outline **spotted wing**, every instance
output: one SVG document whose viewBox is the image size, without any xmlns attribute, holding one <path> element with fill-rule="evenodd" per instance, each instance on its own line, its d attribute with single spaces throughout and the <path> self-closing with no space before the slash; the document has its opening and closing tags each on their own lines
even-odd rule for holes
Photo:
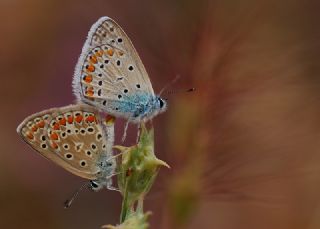
<svg viewBox="0 0 320 229">
<path fill-rule="evenodd" d="M 108 17 L 102 17 L 94 24 L 90 30 L 77 65 L 73 81 L 74 92 L 79 100 L 98 107 L 114 115 L 128 117 L 132 116 L 132 112 L 131 107 L 135 108 L 138 104 L 140 100 L 134 97 L 144 96 L 145 97 L 154 96 L 154 92 L 150 80 L 141 60 L 138 55 L 130 40 L 118 24 Z M 129 109 L 116 110 L 116 107 L 125 107 Z"/>
<path fill-rule="evenodd" d="M 72 105 L 66 107 L 50 109 L 33 115 L 29 117 L 20 124 L 17 130 L 24 140 L 43 156 L 51 160 L 55 163 L 61 166 L 70 172 L 81 177 L 89 179 L 97 179 L 98 175 L 101 171 L 100 163 L 111 156 L 111 148 L 110 144 L 113 144 L 102 127 L 99 114 L 92 108 L 86 105 Z"/>
</svg>

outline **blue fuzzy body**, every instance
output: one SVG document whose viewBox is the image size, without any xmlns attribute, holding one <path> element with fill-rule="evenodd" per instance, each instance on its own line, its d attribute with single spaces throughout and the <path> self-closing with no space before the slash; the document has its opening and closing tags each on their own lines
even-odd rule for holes
<svg viewBox="0 0 320 229">
<path fill-rule="evenodd" d="M 129 114 L 130 114 L 131 117 L 129 117 L 130 120 L 135 121 L 147 120 L 154 116 L 156 114 L 160 112 L 160 106 L 158 100 L 159 97 L 157 96 L 152 95 L 144 93 L 139 93 L 141 94 L 136 94 L 128 96 L 125 96 L 123 100 L 121 101 L 115 101 L 114 105 L 118 108 L 118 112 Z"/>
</svg>

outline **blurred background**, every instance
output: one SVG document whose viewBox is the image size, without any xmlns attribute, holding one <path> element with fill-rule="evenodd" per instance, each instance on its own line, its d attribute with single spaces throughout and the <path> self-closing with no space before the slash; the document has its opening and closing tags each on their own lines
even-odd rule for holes
<svg viewBox="0 0 320 229">
<path fill-rule="evenodd" d="M 152 191 L 147 197 L 145 209 L 154 212 L 150 218 L 151 228 L 157 229 L 172 228 L 199 228 L 240 229 L 244 228 L 289 229 L 320 229 L 320 76 L 320 56 L 319 1 L 231 0 L 163 0 L 159 1 L 137 0 L 93 0 L 89 1 L 33 0 L 0 0 L 0 66 L 1 70 L 0 159 L 0 228 L 78 228 L 98 228 L 104 224 L 116 224 L 119 220 L 121 199 L 118 193 L 105 190 L 98 193 L 83 192 L 70 209 L 63 209 L 63 203 L 84 181 L 41 157 L 23 142 L 16 132 L 16 127 L 28 115 L 48 108 L 63 106 L 74 102 L 71 87 L 73 71 L 90 26 L 100 17 L 106 15 L 116 20 L 132 40 L 149 74 L 157 93 L 178 74 L 182 77 L 170 88 L 176 90 L 197 87 L 196 93 L 174 94 L 169 97 L 169 110 L 154 120 L 156 151 L 157 156 L 170 164 L 172 169 L 162 169 Z M 132 126 L 126 144 L 131 145 L 135 140 L 135 127 Z M 123 121 L 117 122 L 117 134 L 122 137 Z"/>
</svg>

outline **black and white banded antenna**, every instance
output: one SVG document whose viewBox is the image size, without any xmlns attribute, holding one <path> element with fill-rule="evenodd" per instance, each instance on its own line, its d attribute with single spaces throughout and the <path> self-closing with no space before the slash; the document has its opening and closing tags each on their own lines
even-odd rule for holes
<svg viewBox="0 0 320 229">
<path fill-rule="evenodd" d="M 79 194 L 84 188 L 88 188 L 88 190 L 91 186 L 91 182 L 87 182 L 84 184 L 73 193 L 70 199 L 67 199 L 64 203 L 64 207 L 65 209 L 70 208 L 72 204 Z"/>
</svg>

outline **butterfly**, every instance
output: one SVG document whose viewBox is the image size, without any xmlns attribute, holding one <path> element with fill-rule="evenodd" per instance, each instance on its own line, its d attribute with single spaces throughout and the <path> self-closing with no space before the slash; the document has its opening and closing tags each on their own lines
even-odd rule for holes
<svg viewBox="0 0 320 229">
<path fill-rule="evenodd" d="M 48 109 L 32 115 L 28 117 L 18 126 L 17 131 L 24 141 L 43 156 L 72 173 L 83 178 L 90 180 L 90 188 L 96 192 L 104 187 L 109 189 L 113 189 L 112 184 L 112 177 L 114 174 L 116 163 L 115 158 L 112 154 L 112 150 L 114 138 L 114 117 L 108 115 L 104 122 L 97 111 L 90 106 L 84 104 L 80 105 L 70 105 L 65 107 Z"/>
<path fill-rule="evenodd" d="M 102 17 L 91 27 L 76 66 L 73 81 L 73 90 L 75 95 L 79 101 L 92 105 L 116 117 L 121 117 L 127 119 L 127 126 L 129 122 L 137 123 L 144 122 L 152 119 L 156 115 L 165 111 L 167 107 L 166 101 L 154 93 L 151 82 L 142 62 L 130 40 L 123 30 L 115 21 L 108 17 Z"/>
</svg>

